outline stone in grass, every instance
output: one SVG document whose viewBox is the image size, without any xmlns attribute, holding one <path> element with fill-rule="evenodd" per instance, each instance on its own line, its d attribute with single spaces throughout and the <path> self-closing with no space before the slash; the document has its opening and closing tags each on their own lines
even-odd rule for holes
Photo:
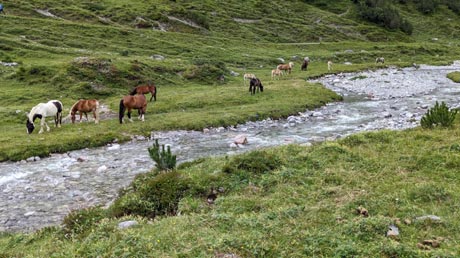
<svg viewBox="0 0 460 258">
<path fill-rule="evenodd" d="M 397 227 L 394 225 L 390 225 L 386 235 L 391 238 L 395 239 L 399 237 L 399 231 L 398 227 Z"/>
<path fill-rule="evenodd" d="M 138 225 L 138 222 L 133 220 L 128 220 L 130 221 L 124 221 L 119 223 L 118 226 L 119 229 L 124 229 L 132 227 Z"/>
</svg>

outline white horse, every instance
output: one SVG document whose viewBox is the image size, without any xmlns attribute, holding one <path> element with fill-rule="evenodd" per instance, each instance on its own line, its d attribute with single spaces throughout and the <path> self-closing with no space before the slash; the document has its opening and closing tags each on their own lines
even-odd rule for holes
<svg viewBox="0 0 460 258">
<path fill-rule="evenodd" d="M 27 130 L 27 134 L 31 134 L 35 128 L 35 124 L 34 123 L 37 117 L 41 120 L 40 125 L 41 127 L 39 133 L 43 133 L 43 126 L 46 126 L 47 131 L 51 131 L 49 127 L 45 121 L 45 118 L 53 116 L 55 121 L 55 126 L 60 128 L 62 121 L 62 114 L 63 106 L 61 102 L 57 100 L 52 100 L 46 103 L 40 103 L 32 108 L 28 115 L 28 118 L 26 122 Z"/>
<path fill-rule="evenodd" d="M 245 73 L 243 76 L 243 83 L 244 87 L 245 85 L 246 80 L 250 80 L 256 78 L 255 74 L 249 73 Z"/>
</svg>

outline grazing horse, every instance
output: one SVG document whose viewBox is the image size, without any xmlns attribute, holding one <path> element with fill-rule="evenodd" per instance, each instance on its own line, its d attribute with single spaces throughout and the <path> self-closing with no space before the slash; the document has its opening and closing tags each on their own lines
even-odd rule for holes
<svg viewBox="0 0 460 258">
<path fill-rule="evenodd" d="M 385 59 L 383 57 L 380 57 L 376 58 L 375 63 L 378 64 L 376 63 L 380 63 L 384 64 L 385 63 Z"/>
<path fill-rule="evenodd" d="M 329 60 L 327 63 L 328 71 L 332 71 L 333 62 Z"/>
<path fill-rule="evenodd" d="M 98 101 L 96 99 L 92 99 L 88 100 L 81 99 L 78 101 L 71 107 L 69 115 L 71 118 L 72 123 L 75 123 L 76 117 L 76 113 L 79 112 L 80 117 L 79 122 L 82 122 L 82 115 L 84 114 L 87 120 L 89 121 L 87 114 L 89 112 L 93 112 L 93 114 L 95 121 L 96 125 L 99 121 L 99 110 L 100 106 Z"/>
<path fill-rule="evenodd" d="M 271 71 L 271 79 L 274 80 L 276 76 L 277 78 L 278 76 L 278 80 L 282 75 L 282 71 L 278 69 L 275 69 Z"/>
<path fill-rule="evenodd" d="M 145 96 L 142 94 L 138 94 L 136 95 L 131 95 L 125 96 L 121 99 L 119 109 L 119 120 L 120 124 L 122 124 L 124 115 L 126 109 L 128 110 L 127 115 L 131 123 L 132 122 L 133 122 L 131 118 L 131 110 L 133 109 L 137 109 L 139 114 L 139 119 L 144 122 L 144 117 L 146 110 L 147 106 L 147 102 Z"/>
<path fill-rule="evenodd" d="M 261 82 L 258 78 L 252 78 L 250 81 L 249 93 L 250 91 L 252 96 L 254 93 L 255 95 L 256 89 L 256 87 L 258 91 L 263 92 L 263 86 Z"/>
<path fill-rule="evenodd" d="M 153 98 L 155 102 L 156 100 L 156 94 L 157 92 L 156 87 L 154 84 L 148 83 L 148 85 L 144 85 L 138 86 L 131 91 L 130 94 L 130 95 L 141 94 L 146 94 L 151 93 L 150 103 L 151 102 Z"/>
<path fill-rule="evenodd" d="M 301 66 L 301 71 L 306 71 L 308 67 L 309 63 L 309 58 L 308 60 L 306 59 L 305 58 Z"/>
<path fill-rule="evenodd" d="M 249 80 L 257 77 L 254 75 L 256 74 L 246 73 L 243 75 L 243 83 L 244 87 L 245 85 L 246 80 Z"/>
<path fill-rule="evenodd" d="M 35 124 L 34 123 L 37 117 L 41 120 L 40 124 L 41 128 L 40 129 L 39 134 L 43 133 L 43 126 L 46 126 L 47 131 L 51 131 L 49 127 L 45 121 L 45 118 L 48 117 L 53 116 L 55 121 L 55 126 L 60 128 L 62 121 L 62 114 L 63 106 L 61 102 L 57 100 L 52 100 L 46 103 L 40 103 L 32 108 L 28 115 L 27 122 L 26 120 L 27 134 L 31 134 L 35 128 Z"/>
<path fill-rule="evenodd" d="M 294 67 L 294 63 L 292 62 L 287 63 L 289 64 L 281 64 L 277 66 L 277 69 L 284 71 L 287 71 L 290 75 L 293 65 Z"/>
</svg>

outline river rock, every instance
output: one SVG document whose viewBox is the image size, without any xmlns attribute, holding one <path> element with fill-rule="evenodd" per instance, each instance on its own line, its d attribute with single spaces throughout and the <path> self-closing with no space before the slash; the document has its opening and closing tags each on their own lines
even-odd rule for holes
<svg viewBox="0 0 460 258">
<path fill-rule="evenodd" d="M 109 168 L 107 166 L 103 165 L 101 166 L 97 169 L 98 174 L 99 173 L 101 173 L 107 170 Z"/>
<path fill-rule="evenodd" d="M 248 143 L 247 136 L 242 134 L 241 135 L 237 135 L 234 139 L 234 143 L 237 145 L 243 145 Z"/>
<path fill-rule="evenodd" d="M 112 144 L 106 149 L 109 150 L 116 150 L 120 149 L 120 145 L 118 144 Z"/>
</svg>

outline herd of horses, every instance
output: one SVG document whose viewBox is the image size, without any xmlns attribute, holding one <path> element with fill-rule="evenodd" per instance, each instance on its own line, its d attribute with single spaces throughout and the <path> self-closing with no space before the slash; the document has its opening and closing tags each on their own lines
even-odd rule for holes
<svg viewBox="0 0 460 258">
<path fill-rule="evenodd" d="M 138 110 L 139 120 L 144 121 L 144 117 L 148 103 L 144 94 L 151 94 L 150 101 L 156 101 L 156 96 L 157 90 L 155 85 L 149 81 L 148 84 L 135 87 L 130 93 L 122 98 L 119 104 L 119 123 L 122 124 L 126 110 L 129 121 L 132 122 L 131 113 L 133 109 Z M 55 127 L 60 127 L 62 123 L 62 118 L 63 104 L 58 100 L 52 100 L 46 103 L 40 103 L 32 108 L 27 117 L 26 125 L 28 134 L 32 133 L 35 127 L 35 119 L 40 118 L 40 133 L 44 132 L 44 126 L 48 132 L 50 129 L 44 118 L 48 117 L 54 117 Z M 71 106 L 69 116 L 72 123 L 75 123 L 77 114 L 79 114 L 79 122 L 82 122 L 83 114 L 87 121 L 89 121 L 87 114 L 92 112 L 95 124 L 99 123 L 100 102 L 95 99 L 80 99 Z M 249 91 L 253 96 L 257 91 L 263 92 L 264 87 L 261 81 L 255 74 L 249 73 L 243 74 L 243 84 L 245 85 L 247 80 L 249 80 Z M 278 79 L 285 74 L 291 74 L 294 65 L 293 61 L 286 64 L 279 64 L 276 68 L 271 71 L 271 80 Z M 302 60 L 301 71 L 306 71 L 310 62 L 310 58 L 306 57 Z M 386 62 L 382 56 L 375 59 L 375 64 Z M 329 60 L 327 63 L 328 72 L 332 71 L 333 62 Z"/>
<path fill-rule="evenodd" d="M 156 96 L 157 90 L 154 84 L 149 83 L 146 85 L 141 85 L 136 87 L 127 95 L 120 100 L 119 109 L 119 121 L 122 125 L 125 113 L 127 110 L 127 116 L 132 123 L 131 112 L 133 109 L 138 110 L 140 120 L 144 122 L 144 116 L 147 106 L 147 101 L 145 94 L 151 93 L 150 103 L 152 100 L 156 101 Z M 58 100 L 52 100 L 45 103 L 40 103 L 33 107 L 27 116 L 26 125 L 28 134 L 31 134 L 35 128 L 35 120 L 40 118 L 40 127 L 39 134 L 44 132 L 44 128 L 50 132 L 50 128 L 46 122 L 46 117 L 54 117 L 55 127 L 60 127 L 62 123 L 63 117 L 62 119 L 63 106 L 62 102 Z M 82 122 L 83 114 L 89 122 L 87 113 L 93 113 L 94 120 L 96 124 L 99 123 L 100 104 L 98 100 L 94 99 L 80 99 L 71 106 L 69 116 L 65 118 L 70 118 L 71 122 L 75 123 L 78 113 L 79 117 L 79 122 Z"/>
</svg>

